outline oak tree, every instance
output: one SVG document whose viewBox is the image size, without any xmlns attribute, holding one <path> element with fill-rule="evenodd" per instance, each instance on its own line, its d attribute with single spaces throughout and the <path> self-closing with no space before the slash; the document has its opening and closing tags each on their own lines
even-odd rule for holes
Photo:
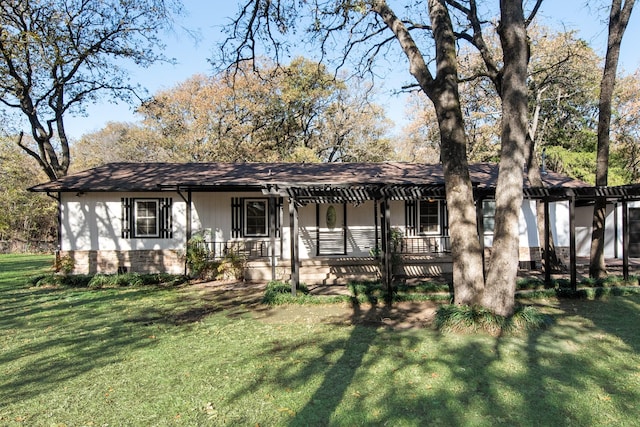
<svg viewBox="0 0 640 427">
<path fill-rule="evenodd" d="M 636 0 L 612 0 L 611 5 L 608 24 L 608 35 L 604 69 L 600 87 L 600 96 L 598 108 L 598 115 L 596 175 L 596 186 L 606 186 L 608 182 L 608 177 L 610 142 L 610 132 L 612 112 L 612 102 L 616 79 L 617 69 L 622 39 L 631 15 Z M 590 262 L 589 273 L 592 278 L 601 278 L 607 275 L 604 256 L 606 205 L 606 199 L 598 196 L 595 201 L 590 256 Z"/>
<path fill-rule="evenodd" d="M 517 259 L 518 214 L 522 197 L 525 140 L 527 119 L 526 72 L 528 57 L 526 26 L 522 1 L 500 1 L 500 24 L 497 30 L 502 44 L 502 57 L 498 59 L 480 45 L 483 28 L 490 24 L 490 20 L 480 18 L 477 1 L 433 0 L 407 2 L 394 10 L 385 0 L 327 2 L 318 0 L 301 3 L 278 1 L 253 0 L 244 2 L 239 14 L 229 28 L 229 36 L 221 47 L 221 62 L 236 64 L 255 58 L 260 41 L 266 41 L 273 57 L 278 61 L 298 38 L 286 40 L 296 26 L 306 28 L 309 40 L 316 43 L 318 55 L 323 60 L 335 59 L 339 68 L 348 63 L 352 68 L 376 76 L 374 62 L 379 58 L 391 62 L 399 52 L 403 55 L 415 84 L 431 101 L 435 109 L 440 137 L 441 158 L 444 172 L 447 206 L 449 211 L 455 302 L 459 304 L 481 304 L 498 314 L 507 315 L 513 313 Z M 479 243 L 472 185 L 469 174 L 467 151 L 467 139 L 460 102 L 457 48 L 460 41 L 467 41 L 481 49 L 486 66 L 503 99 L 502 112 L 503 118 L 501 160 L 498 182 L 494 252 L 486 286 L 484 281 L 481 248 Z M 539 0 L 533 10 L 532 16 L 539 5 Z M 395 10 L 402 11 L 402 18 Z"/>
<path fill-rule="evenodd" d="M 126 63 L 144 66 L 167 59 L 158 51 L 163 46 L 160 39 L 162 32 L 170 27 L 173 15 L 179 11 L 179 0 L 0 0 L 0 102 L 5 109 L 17 111 L 25 124 L 17 129 L 19 147 L 36 160 L 50 180 L 66 175 L 70 164 L 69 140 L 65 128 L 65 117 L 73 113 L 82 113 L 83 107 L 103 96 L 124 100 L 138 97 L 138 88 L 127 80 Z M 31 137 L 25 138 L 24 129 Z"/>
</svg>

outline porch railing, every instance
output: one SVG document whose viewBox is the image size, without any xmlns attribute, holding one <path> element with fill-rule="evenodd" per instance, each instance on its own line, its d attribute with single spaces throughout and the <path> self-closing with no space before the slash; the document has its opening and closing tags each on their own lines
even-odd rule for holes
<svg viewBox="0 0 640 427">
<path fill-rule="evenodd" d="M 231 253 L 241 255 L 248 259 L 268 258 L 271 255 L 270 250 L 271 245 L 270 240 L 255 240 L 237 241 L 217 242 L 207 241 L 198 243 L 205 249 L 208 259 L 220 259 Z M 436 254 L 445 254 L 450 252 L 450 236 L 411 236 L 409 237 L 403 237 L 399 242 L 399 247 L 394 248 L 399 253 L 405 255 Z"/>
<path fill-rule="evenodd" d="M 400 247 L 395 249 L 400 253 L 408 255 L 419 254 L 440 254 L 449 253 L 451 249 L 450 244 L 450 236 L 410 236 L 408 237 L 403 237 L 400 241 Z"/>
<path fill-rule="evenodd" d="M 211 241 L 199 242 L 199 245 L 203 246 L 209 259 L 220 259 L 232 253 L 234 254 L 241 255 L 248 259 L 264 258 L 270 256 L 270 247 L 271 245 L 269 240 L 249 240 L 245 241 L 239 241 L 213 242 Z"/>
</svg>

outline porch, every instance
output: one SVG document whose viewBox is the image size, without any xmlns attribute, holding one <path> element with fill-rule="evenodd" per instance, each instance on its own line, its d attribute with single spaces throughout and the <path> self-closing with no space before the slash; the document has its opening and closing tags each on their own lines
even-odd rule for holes
<svg viewBox="0 0 640 427">
<path fill-rule="evenodd" d="M 280 239 L 275 241 L 275 247 L 271 240 L 265 239 L 238 240 L 197 242 L 209 260 L 220 260 L 231 254 L 241 256 L 246 260 L 245 279 L 249 281 L 267 281 L 273 278 L 284 281 L 291 281 L 291 259 L 287 257 Z M 452 273 L 452 259 L 450 253 L 450 240 L 448 236 L 408 236 L 394 241 L 391 248 L 393 277 L 397 279 L 405 279 L 425 277 L 435 277 Z M 322 285 L 337 285 L 357 281 L 383 280 L 383 259 L 380 250 L 373 248 L 367 256 L 340 255 L 326 256 L 317 255 L 311 258 L 299 260 L 299 280 L 304 283 Z"/>
<path fill-rule="evenodd" d="M 216 241 L 206 240 L 195 243 L 206 253 L 206 257 L 211 260 L 219 260 L 230 254 L 240 255 L 249 260 L 267 259 L 274 256 L 280 260 L 284 259 L 282 239 L 277 239 L 275 243 L 270 239 L 243 239 L 239 240 Z M 439 257 L 450 254 L 450 236 L 404 236 L 393 241 L 391 251 L 392 255 L 428 255 L 428 257 Z M 362 257 L 352 256 L 347 259 L 355 259 L 379 258 L 380 250 L 375 247 L 370 250 L 369 256 Z M 274 247 L 275 251 L 270 250 Z"/>
</svg>

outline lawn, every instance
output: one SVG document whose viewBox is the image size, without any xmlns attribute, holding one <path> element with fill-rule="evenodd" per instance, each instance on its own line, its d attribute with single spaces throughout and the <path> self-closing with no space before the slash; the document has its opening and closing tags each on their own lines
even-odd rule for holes
<svg viewBox="0 0 640 427">
<path fill-rule="evenodd" d="M 387 425 L 400 426 L 429 425 L 484 426 L 507 425 L 640 425 L 640 296 L 612 297 L 600 300 L 538 300 L 539 307 L 553 315 L 554 324 L 546 330 L 515 336 L 501 336 L 441 334 L 430 328 L 393 330 L 356 324 L 302 320 L 287 322 L 269 316 L 271 308 L 244 304 L 230 293 L 204 298 L 201 289 L 186 285 L 173 288 L 155 286 L 93 290 L 83 289 L 29 288 L 24 277 L 47 270 L 51 263 L 51 256 L 0 256 L 0 426 L 74 426 L 315 425 L 322 426 Z M 304 313 L 308 306 L 288 307 Z"/>
</svg>

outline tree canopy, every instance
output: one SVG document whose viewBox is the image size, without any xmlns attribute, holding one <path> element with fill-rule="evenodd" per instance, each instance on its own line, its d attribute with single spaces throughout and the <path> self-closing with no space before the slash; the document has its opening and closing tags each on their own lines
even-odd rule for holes
<svg viewBox="0 0 640 427">
<path fill-rule="evenodd" d="M 158 92 L 140 107 L 139 112 L 144 119 L 138 124 L 111 124 L 101 131 L 84 137 L 74 148 L 85 165 L 111 160 L 114 152 L 124 159 L 153 161 L 158 160 L 185 162 L 212 161 L 383 161 L 392 157 L 392 147 L 387 134 L 390 124 L 382 108 L 369 101 L 370 88 L 348 85 L 326 72 L 323 67 L 299 56 L 285 66 L 277 67 L 265 61 L 255 72 L 250 65 L 233 74 L 224 72 L 214 76 L 196 75 L 171 88 Z M 114 150 L 94 150 L 95 144 L 111 146 Z M 86 159 L 82 152 L 95 152 L 94 159 Z"/>
<path fill-rule="evenodd" d="M 127 62 L 143 67 L 167 59 L 159 52 L 163 45 L 160 38 L 162 31 L 171 27 L 172 17 L 179 9 L 178 0 L 42 0 L 38 1 L 0 0 L 0 102 L 7 111 L 15 111 L 20 119 L 18 123 L 25 123 L 25 128 L 7 129 L 8 133 L 19 135 L 18 143 L 23 150 L 36 160 L 50 180 L 66 175 L 70 162 L 69 142 L 64 124 L 67 114 L 82 112 L 84 106 L 104 95 L 125 100 L 138 97 L 138 88 L 129 82 L 125 68 Z M 23 138 L 26 129 L 31 138 Z"/>
<path fill-rule="evenodd" d="M 56 228 L 56 202 L 52 199 L 43 194 L 29 193 L 25 188 L 41 182 L 47 177 L 39 168 L 35 160 L 26 157 L 12 140 L 0 137 L 0 240 L 26 243 L 34 241 L 47 241 L 51 243 L 55 242 Z"/>
</svg>

